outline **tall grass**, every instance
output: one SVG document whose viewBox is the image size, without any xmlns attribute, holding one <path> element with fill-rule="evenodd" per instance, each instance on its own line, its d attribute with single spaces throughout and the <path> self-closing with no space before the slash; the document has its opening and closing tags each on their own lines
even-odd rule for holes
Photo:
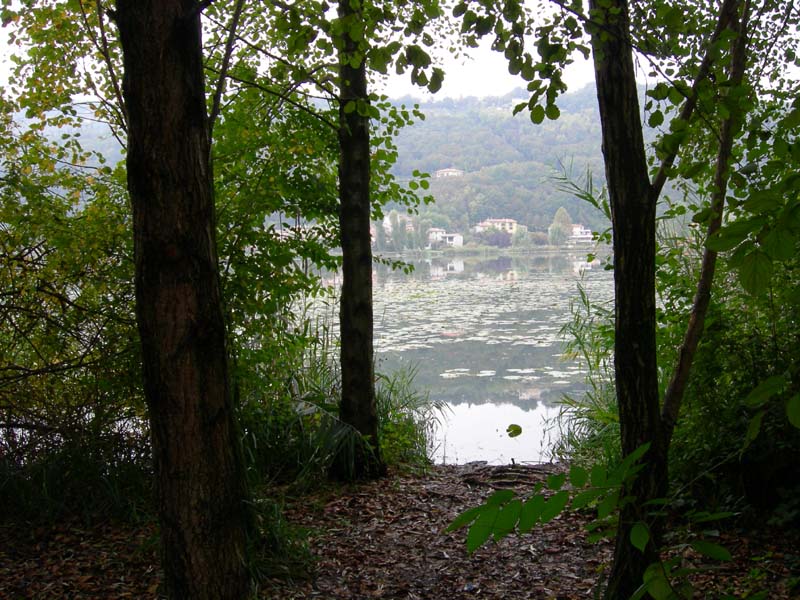
<svg viewBox="0 0 800 600">
<path fill-rule="evenodd" d="M 277 393 L 265 394 L 263 386 L 250 389 L 241 408 L 241 421 L 244 433 L 245 449 L 254 483 L 260 485 L 275 483 L 290 484 L 294 491 L 303 491 L 325 479 L 334 457 L 349 456 L 354 460 L 361 441 L 359 432 L 338 418 L 338 405 L 341 389 L 338 355 L 338 342 L 327 318 L 322 315 L 309 329 L 303 354 L 298 366 Z M 382 457 L 390 465 L 418 468 L 429 464 L 434 432 L 442 406 L 414 388 L 414 368 L 376 375 L 376 403 Z"/>
<path fill-rule="evenodd" d="M 593 303 L 583 287 L 579 285 L 579 298 L 570 302 L 571 320 L 561 328 L 560 335 L 567 340 L 565 354 L 584 363 L 588 369 L 587 381 L 588 389 L 580 396 L 563 396 L 559 401 L 559 413 L 555 419 L 555 425 L 560 434 L 552 450 L 553 455 L 556 459 L 588 463 L 600 459 L 612 463 L 619 461 L 619 418 L 616 404 L 613 369 L 613 345 L 614 341 L 613 310 L 606 304 Z"/>
<path fill-rule="evenodd" d="M 379 422 L 379 433 L 382 455 L 387 464 L 415 468 L 426 468 L 431 462 L 431 456 L 434 450 L 434 437 L 435 431 L 440 422 L 439 418 L 446 406 L 445 402 L 431 400 L 429 395 L 414 388 L 415 367 L 411 367 L 398 370 L 388 375 L 377 374 L 376 400 Z"/>
</svg>

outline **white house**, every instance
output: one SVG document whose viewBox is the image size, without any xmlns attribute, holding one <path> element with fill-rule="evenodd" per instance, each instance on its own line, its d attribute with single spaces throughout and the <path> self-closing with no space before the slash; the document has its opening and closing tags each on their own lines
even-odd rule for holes
<svg viewBox="0 0 800 600">
<path fill-rule="evenodd" d="M 455 177 L 459 177 L 464 175 L 464 171 L 456 168 L 445 168 L 434 171 L 434 177 L 437 178 Z"/>
<path fill-rule="evenodd" d="M 588 228 L 580 224 L 572 224 L 572 232 L 567 241 L 568 243 L 576 244 L 593 243 L 593 232 Z"/>
<path fill-rule="evenodd" d="M 430 228 L 427 233 L 429 245 L 434 243 L 450 247 L 459 247 L 463 246 L 463 236 L 459 233 L 447 233 L 443 228 Z"/>
<path fill-rule="evenodd" d="M 490 218 L 479 223 L 473 228 L 476 233 L 480 233 L 492 229 L 506 232 L 512 235 L 515 233 L 518 227 L 516 220 L 508 218 Z"/>
</svg>

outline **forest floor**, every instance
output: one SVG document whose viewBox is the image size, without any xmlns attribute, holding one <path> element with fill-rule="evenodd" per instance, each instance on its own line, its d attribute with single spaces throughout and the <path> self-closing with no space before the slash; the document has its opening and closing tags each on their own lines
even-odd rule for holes
<svg viewBox="0 0 800 600">
<path fill-rule="evenodd" d="M 612 554 L 612 542 L 587 543 L 584 528 L 590 517 L 567 512 L 523 536 L 510 536 L 496 544 L 488 544 L 469 555 L 465 549 L 464 532 L 442 533 L 446 526 L 462 511 L 476 505 L 496 488 L 512 488 L 524 494 L 554 471 L 550 466 L 506 466 L 467 465 L 434 468 L 422 475 L 397 475 L 375 482 L 326 490 L 290 501 L 285 509 L 289 522 L 308 531 L 309 549 L 315 558 L 313 572 L 308 578 L 270 578 L 261 583 L 260 597 L 282 600 L 305 599 L 529 599 L 564 599 L 593 598 L 606 573 Z M 82 599 L 157 598 L 161 577 L 157 557 L 157 538 L 154 527 L 106 523 L 88 527 L 75 522 L 45 527 L 3 526 L 0 530 L 0 599 L 57 598 Z M 709 567 L 693 576 L 696 598 L 762 598 L 779 599 L 799 597 L 800 539 L 797 531 L 760 531 L 721 531 L 715 541 L 730 549 L 734 560 L 717 564 L 685 549 L 681 555 L 686 566 Z"/>
</svg>

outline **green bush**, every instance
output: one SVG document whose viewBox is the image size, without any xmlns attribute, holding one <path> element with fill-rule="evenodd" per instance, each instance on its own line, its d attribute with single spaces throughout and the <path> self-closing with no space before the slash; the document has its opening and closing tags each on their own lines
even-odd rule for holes
<svg viewBox="0 0 800 600">
<path fill-rule="evenodd" d="M 800 431 L 787 420 L 788 402 L 800 392 L 800 271 L 796 261 L 788 261 L 774 272 L 769 294 L 757 298 L 740 289 L 722 263 L 706 323 L 704 335 L 698 349 L 670 451 L 670 470 L 672 490 L 686 506 L 708 510 L 745 510 L 750 506 L 763 519 L 768 510 L 775 522 L 784 523 L 800 519 Z M 563 432 L 553 451 L 557 458 L 588 464 L 595 460 L 612 464 L 619 460 L 619 430 L 613 386 L 613 314 L 604 306 L 594 306 L 583 292 L 572 308 L 573 319 L 561 332 L 570 336 L 569 351 L 589 366 L 588 391 L 580 397 L 562 399 L 558 424 Z M 670 376 L 686 324 L 694 278 L 688 260 L 673 246 L 665 246 L 663 270 L 669 267 L 673 273 L 660 272 L 662 283 L 670 282 L 670 294 L 661 296 L 659 339 L 659 365 L 663 387 Z M 765 381 L 776 382 L 762 394 L 753 393 Z"/>
<path fill-rule="evenodd" d="M 798 519 L 800 512 L 797 492 L 800 479 L 800 431 L 787 420 L 786 402 L 800 390 L 798 371 L 800 347 L 800 305 L 797 301 L 797 266 L 788 266 L 773 279 L 773 288 L 768 297 L 760 299 L 737 293 L 715 304 L 696 360 L 678 428 L 673 442 L 671 468 L 676 484 L 686 489 L 693 500 L 729 508 L 743 500 L 763 513 L 764 509 L 777 510 L 777 519 Z M 753 400 L 752 392 L 769 377 L 785 383 L 773 394 L 758 401 Z"/>
</svg>

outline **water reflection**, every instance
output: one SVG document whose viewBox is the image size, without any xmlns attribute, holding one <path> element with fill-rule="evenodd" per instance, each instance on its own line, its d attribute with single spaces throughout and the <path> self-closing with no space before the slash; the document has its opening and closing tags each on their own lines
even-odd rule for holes
<svg viewBox="0 0 800 600">
<path fill-rule="evenodd" d="M 450 406 L 452 414 L 438 435 L 436 460 L 449 462 L 479 460 L 497 462 L 541 460 L 541 419 L 552 413 L 554 401 L 566 393 L 579 394 L 584 388 L 585 367 L 576 361 L 565 360 L 558 333 L 569 317 L 569 302 L 576 297 L 579 281 L 595 300 L 611 298 L 612 276 L 597 263 L 588 264 L 582 254 L 544 253 L 521 256 L 501 256 L 489 258 L 440 258 L 414 263 L 415 269 L 410 275 L 378 266 L 375 275 L 375 334 L 380 370 L 387 371 L 403 366 L 416 368 L 416 385 Z M 504 432 L 509 423 L 524 421 L 529 432 L 517 439 L 509 439 Z"/>
<path fill-rule="evenodd" d="M 557 409 L 542 404 L 530 410 L 524 410 L 511 403 L 477 405 L 463 404 L 451 405 L 445 426 L 439 433 L 435 453 L 439 462 L 461 464 L 474 461 L 486 461 L 498 464 L 529 461 L 541 462 L 547 460 L 547 450 L 552 432 L 546 424 L 547 420 L 557 413 Z M 505 429 L 512 423 L 522 426 L 522 435 L 513 439 L 508 437 Z M 471 443 L 464 442 L 471 439 Z"/>
</svg>

